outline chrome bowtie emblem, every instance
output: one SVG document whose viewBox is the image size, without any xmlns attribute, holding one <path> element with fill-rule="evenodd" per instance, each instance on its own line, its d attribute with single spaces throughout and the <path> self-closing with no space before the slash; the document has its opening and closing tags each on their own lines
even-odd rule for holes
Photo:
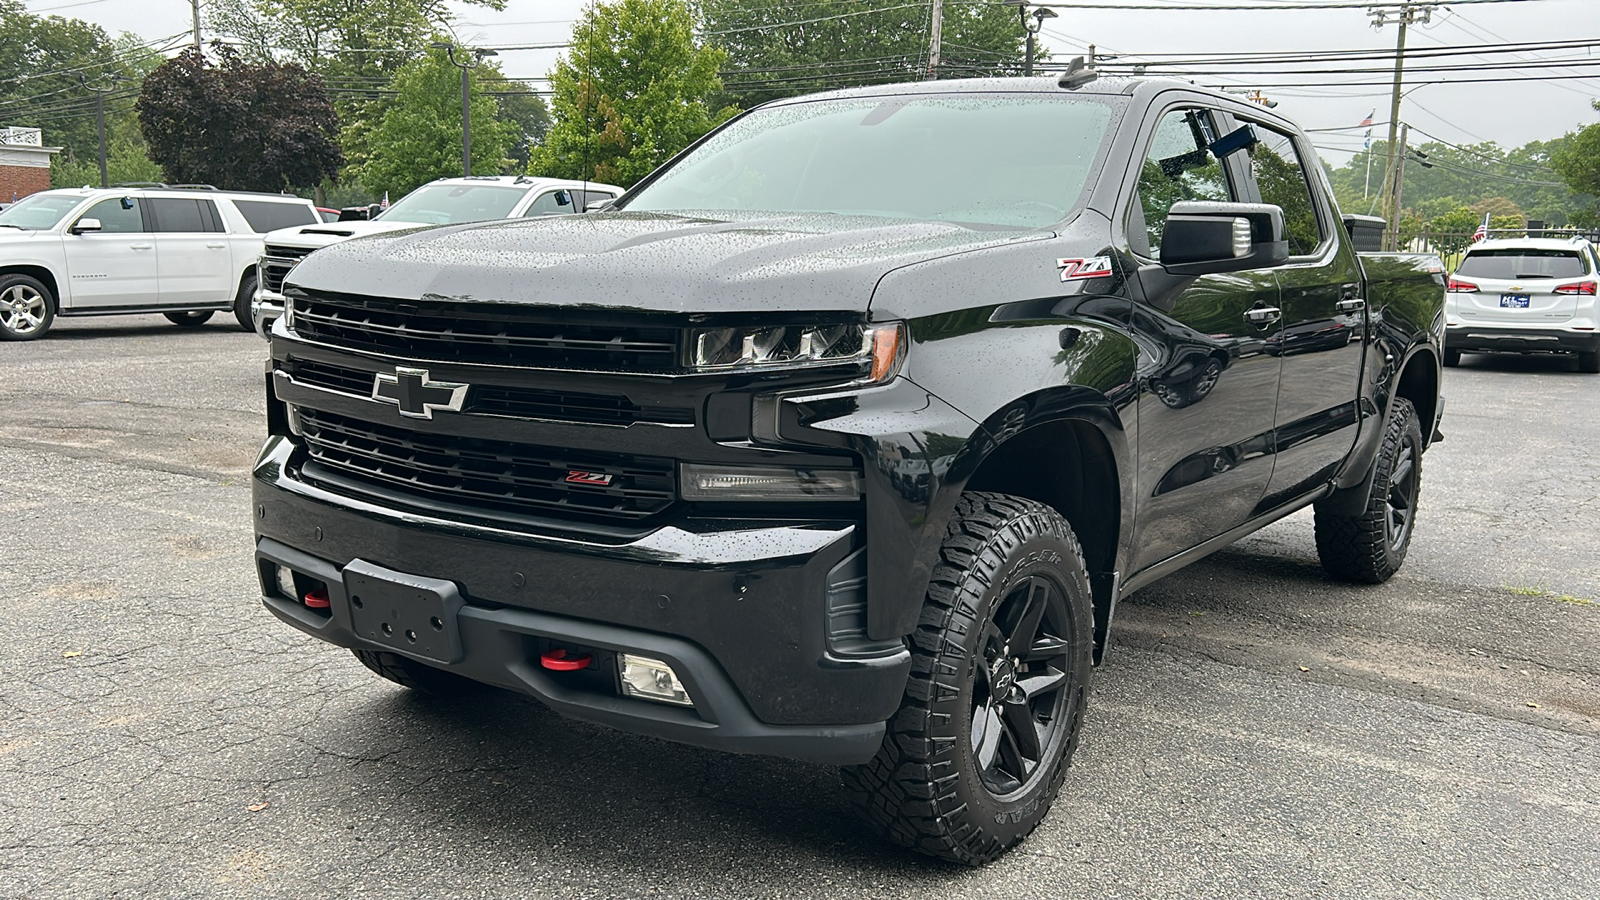
<svg viewBox="0 0 1600 900">
<path fill-rule="evenodd" d="M 393 375 L 382 373 L 375 374 L 372 399 L 397 405 L 401 415 L 415 418 L 432 419 L 434 411 L 459 412 L 462 408 L 469 384 L 431 381 L 427 369 L 404 367 L 397 367 Z"/>
</svg>

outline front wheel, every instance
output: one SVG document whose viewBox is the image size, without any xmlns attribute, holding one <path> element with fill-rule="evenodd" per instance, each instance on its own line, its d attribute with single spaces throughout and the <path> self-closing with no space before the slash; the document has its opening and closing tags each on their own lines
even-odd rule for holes
<svg viewBox="0 0 1600 900">
<path fill-rule="evenodd" d="M 195 311 L 193 312 L 169 312 L 163 314 L 170 322 L 180 327 L 193 328 L 201 326 L 212 317 L 214 311 Z"/>
<path fill-rule="evenodd" d="M 1444 349 L 1442 362 L 1444 367 L 1455 367 L 1459 366 L 1462 355 L 1462 351 L 1455 349 Z"/>
<path fill-rule="evenodd" d="M 485 685 L 454 673 L 435 668 L 400 655 L 384 651 L 352 648 L 351 652 L 357 660 L 377 675 L 414 691 L 434 696 L 447 697 L 461 696 L 481 690 Z"/>
<path fill-rule="evenodd" d="M 1056 511 L 1040 503 L 1003 494 L 971 492 L 961 497 L 947 532 L 912 643 L 912 669 L 903 701 L 873 762 L 842 771 L 844 785 L 870 824 L 893 842 L 941 859 L 972 865 L 993 861 L 1032 832 L 1048 812 L 1076 747 L 1091 667 L 1092 604 L 1083 552 L 1068 523 Z"/>
<path fill-rule="evenodd" d="M 1358 515 L 1340 515 L 1321 502 L 1315 508 L 1315 539 L 1320 560 L 1327 573 L 1338 580 L 1376 584 L 1387 581 L 1403 564 L 1412 536 L 1421 485 L 1422 433 L 1414 405 L 1406 398 L 1394 398 L 1381 449 L 1376 459 L 1367 507 Z"/>
<path fill-rule="evenodd" d="M 236 320 L 242 329 L 248 332 L 254 332 L 255 328 L 251 309 L 251 305 L 258 287 L 258 278 L 255 272 L 251 272 L 242 279 L 241 284 L 233 305 L 233 313 Z"/>
<path fill-rule="evenodd" d="M 51 329 L 54 317 L 54 299 L 45 285 L 31 276 L 14 273 L 0 276 L 0 340 L 24 341 L 41 338 Z"/>
</svg>

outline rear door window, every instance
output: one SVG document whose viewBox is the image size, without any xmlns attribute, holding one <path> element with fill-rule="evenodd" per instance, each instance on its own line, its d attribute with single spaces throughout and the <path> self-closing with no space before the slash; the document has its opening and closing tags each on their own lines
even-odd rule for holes
<svg viewBox="0 0 1600 900">
<path fill-rule="evenodd" d="M 160 233 L 206 233 L 216 230 L 213 226 L 212 217 L 207 211 L 202 209 L 200 201 L 192 198 L 157 198 L 147 198 L 146 202 L 154 215 L 156 231 Z"/>
<path fill-rule="evenodd" d="M 1457 275 L 1471 277 L 1510 280 L 1576 278 L 1587 274 L 1587 268 L 1582 255 L 1576 250 L 1513 248 L 1471 250 L 1457 269 Z"/>
<path fill-rule="evenodd" d="M 264 233 L 282 228 L 305 225 L 316 224 L 316 218 L 311 207 L 304 204 L 280 202 L 265 200 L 250 200 L 234 199 L 234 204 L 255 233 Z"/>
<path fill-rule="evenodd" d="M 1285 234 L 1291 256 L 1311 255 L 1322 242 L 1323 233 L 1309 184 L 1307 171 L 1291 137 L 1269 126 L 1253 123 L 1260 141 L 1250 152 L 1251 167 L 1262 202 L 1280 207 L 1283 211 Z"/>
</svg>

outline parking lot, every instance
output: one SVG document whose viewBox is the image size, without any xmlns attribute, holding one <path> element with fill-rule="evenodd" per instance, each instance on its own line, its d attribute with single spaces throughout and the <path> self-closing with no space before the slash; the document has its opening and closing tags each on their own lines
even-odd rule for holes
<svg viewBox="0 0 1600 900">
<path fill-rule="evenodd" d="M 1568 360 L 1472 358 L 1445 374 L 1445 441 L 1427 454 L 1420 519 L 1405 569 L 1379 588 L 1332 584 L 1316 564 L 1310 517 L 1303 512 L 1134 595 L 1120 608 L 1109 662 L 1097 672 L 1083 742 L 1056 808 L 1034 836 L 998 863 L 975 871 L 931 863 L 861 836 L 830 769 L 779 760 L 721 755 L 564 720 L 522 697 L 488 691 L 463 703 L 430 702 L 374 677 L 350 656 L 281 625 L 259 606 L 251 563 L 248 470 L 260 441 L 263 342 L 218 316 L 205 328 L 179 331 L 157 316 L 63 321 L 46 341 L 0 346 L 0 856 L 0 896 L 835 897 L 1595 897 L 1600 878 L 1600 416 L 1600 376 L 1577 374 Z"/>
</svg>

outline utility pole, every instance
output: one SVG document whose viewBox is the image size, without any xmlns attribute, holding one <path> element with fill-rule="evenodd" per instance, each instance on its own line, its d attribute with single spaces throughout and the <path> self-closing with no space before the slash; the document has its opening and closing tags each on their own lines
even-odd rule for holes
<svg viewBox="0 0 1600 900">
<path fill-rule="evenodd" d="M 943 0 L 932 0 L 931 13 L 930 44 L 928 70 L 928 80 L 936 79 L 941 62 L 942 28 L 942 14 Z"/>
<path fill-rule="evenodd" d="M 1400 186 L 1398 180 L 1399 162 L 1403 154 L 1399 137 L 1404 58 L 1407 28 L 1412 24 L 1429 22 L 1436 5 L 1406 0 L 1398 11 L 1378 9 L 1372 11 L 1374 28 L 1381 28 L 1387 23 L 1392 12 L 1398 27 L 1398 36 L 1392 92 L 1384 189 L 1386 249 L 1393 252 L 1398 246 L 1398 223 Z"/>
<path fill-rule="evenodd" d="M 470 95 L 469 72 L 474 65 L 486 57 L 497 55 L 496 51 L 489 49 L 476 49 L 469 52 L 463 47 L 467 62 L 458 62 L 454 55 L 454 45 L 448 42 L 434 42 L 431 47 L 446 50 L 450 63 L 461 70 L 463 144 L 462 145 L 463 177 L 471 176 Z"/>
<path fill-rule="evenodd" d="M 1399 251 L 1399 222 L 1401 207 L 1405 161 L 1405 150 L 1408 144 L 1409 126 L 1402 124 L 1399 139 L 1401 151 L 1395 162 L 1395 175 L 1388 219 L 1386 225 L 1386 232 L 1391 235 L 1389 251 Z"/>
<path fill-rule="evenodd" d="M 202 46 L 200 8 L 201 0 L 191 0 L 193 21 L 193 48 L 198 51 Z"/>
<path fill-rule="evenodd" d="M 80 80 L 84 88 L 94 93 L 96 97 L 96 110 L 98 145 L 98 157 L 102 189 L 108 186 L 107 159 L 107 151 L 104 124 L 104 110 L 103 103 L 105 94 L 115 90 L 115 87 L 98 88 L 90 87 L 87 78 L 80 74 Z M 116 82 L 124 80 L 121 76 L 113 75 L 110 80 Z"/>
</svg>

